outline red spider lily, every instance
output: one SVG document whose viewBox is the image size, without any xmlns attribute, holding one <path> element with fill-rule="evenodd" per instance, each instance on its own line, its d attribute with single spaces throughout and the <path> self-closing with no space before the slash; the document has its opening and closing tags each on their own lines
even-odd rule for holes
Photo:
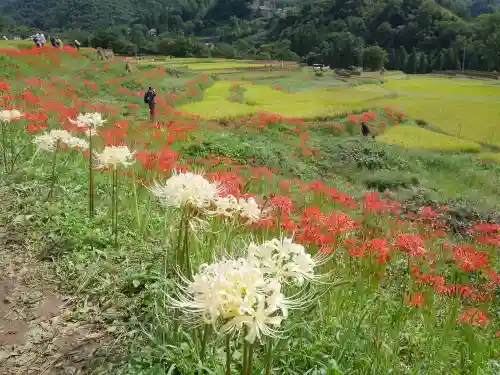
<svg viewBox="0 0 500 375">
<path fill-rule="evenodd" d="M 367 250 L 371 253 L 375 255 L 380 265 L 386 264 L 387 262 L 391 258 L 390 251 L 387 239 L 374 239 L 369 241 L 366 245 Z"/>
<path fill-rule="evenodd" d="M 8 83 L 4 82 L 0 82 L 0 93 L 4 93 L 10 91 L 11 89 L 10 85 Z"/>
<path fill-rule="evenodd" d="M 359 119 L 358 116 L 354 115 L 349 115 L 348 117 L 348 121 L 352 123 L 354 125 L 358 124 L 359 123 Z"/>
<path fill-rule="evenodd" d="M 339 236 L 339 235 L 355 231 L 359 228 L 359 223 L 355 222 L 350 216 L 344 213 L 339 211 L 335 211 L 329 215 L 322 218 L 325 227 L 330 234 L 334 236 Z"/>
<path fill-rule="evenodd" d="M 281 214 L 289 215 L 292 210 L 293 210 L 294 206 L 292 201 L 289 197 L 283 196 L 274 196 L 270 201 L 271 206 L 276 208 L 280 211 L 280 215 Z"/>
<path fill-rule="evenodd" d="M 295 232 L 298 228 L 297 223 L 288 217 L 284 217 L 281 221 L 281 226 L 284 231 L 289 232 Z"/>
<path fill-rule="evenodd" d="M 467 308 L 462 315 L 458 318 L 458 322 L 466 324 L 469 324 L 473 326 L 485 326 L 487 325 L 489 320 L 487 316 L 484 312 L 477 308 Z"/>
<path fill-rule="evenodd" d="M 425 303 L 425 297 L 421 294 L 414 294 L 416 295 L 412 295 L 411 298 L 408 298 L 407 301 L 408 306 L 413 307 L 423 307 Z"/>
<path fill-rule="evenodd" d="M 424 246 L 425 246 L 423 238 L 417 234 L 402 234 L 396 238 L 395 245 L 398 249 L 407 253 L 410 258 L 425 255 L 425 250 Z"/>
<path fill-rule="evenodd" d="M 485 252 L 477 251 L 473 247 L 468 246 L 453 245 L 453 251 L 455 259 L 460 268 L 466 272 L 474 272 L 478 270 L 483 269 L 490 263 L 488 256 Z"/>
<path fill-rule="evenodd" d="M 487 234 L 497 234 L 500 230 L 500 225 L 496 224 L 482 223 L 478 224 L 474 224 L 470 231 L 470 232 L 476 234 L 476 233 Z"/>
<path fill-rule="evenodd" d="M 439 215 L 433 208 L 429 207 L 422 207 L 419 212 L 420 217 L 424 219 L 431 220 L 433 220 L 439 218 Z"/>
<path fill-rule="evenodd" d="M 225 172 L 223 173 L 216 173 L 208 174 L 207 177 L 211 181 L 220 183 L 223 188 L 221 194 L 222 196 L 231 195 L 238 197 L 244 184 L 242 178 L 235 173 L 231 172 Z"/>
<path fill-rule="evenodd" d="M 400 209 L 401 205 L 400 203 L 386 200 L 381 200 L 379 192 L 372 192 L 370 193 L 366 193 L 365 196 L 364 211 L 367 213 L 375 213 L 388 212 L 396 214 L 400 213 Z"/>
<path fill-rule="evenodd" d="M 418 283 L 432 286 L 435 288 L 440 288 L 444 287 L 445 283 L 445 278 L 442 276 L 430 274 L 421 274 L 419 270 L 415 268 L 414 268 L 412 272 L 412 275 L 417 278 Z"/>
<path fill-rule="evenodd" d="M 363 122 L 368 122 L 374 120 L 376 120 L 377 116 L 376 112 L 365 112 L 360 116 L 360 120 Z"/>
<path fill-rule="evenodd" d="M 493 234 L 489 236 L 481 236 L 476 238 L 476 243 L 484 245 L 500 246 L 500 234 Z"/>
</svg>

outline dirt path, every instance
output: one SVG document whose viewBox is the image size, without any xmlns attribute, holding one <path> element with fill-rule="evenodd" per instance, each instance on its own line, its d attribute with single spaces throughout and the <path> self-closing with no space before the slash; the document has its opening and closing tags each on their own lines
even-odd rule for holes
<svg viewBox="0 0 500 375">
<path fill-rule="evenodd" d="M 0 221 L 0 375 L 27 375 L 80 374 L 95 373 L 90 366 L 109 339 L 103 330 L 89 318 L 92 307 L 69 296 L 58 294 L 57 281 L 49 263 L 40 261 L 35 258 L 36 251 L 28 249 L 25 240 L 26 235 L 16 227 L 3 225 Z"/>
</svg>

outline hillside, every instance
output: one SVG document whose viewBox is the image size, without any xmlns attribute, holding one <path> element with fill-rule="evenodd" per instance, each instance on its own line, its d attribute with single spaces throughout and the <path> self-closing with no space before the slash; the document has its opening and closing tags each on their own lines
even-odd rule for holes
<svg viewBox="0 0 500 375">
<path fill-rule="evenodd" d="M 92 49 L 52 48 L 5 50 L 11 41 L 0 41 L 2 52 L 0 130 L 0 359 L 2 375 L 34 374 L 168 375 L 273 375 L 458 374 L 490 375 L 499 373 L 500 201 L 500 133 L 496 131 L 500 112 L 500 87 L 493 80 L 455 79 L 396 73 L 365 73 L 351 86 L 326 74 L 318 77 L 312 68 L 285 65 L 270 72 L 267 61 L 182 58 L 101 61 Z M 157 98 L 156 114 L 143 101 L 144 88 L 155 86 Z M 361 123 L 366 123 L 374 137 L 361 136 Z"/>
<path fill-rule="evenodd" d="M 47 32 L 54 30 L 70 39 L 76 38 L 93 47 L 111 48 L 119 54 L 133 54 L 138 53 L 172 55 L 178 57 L 212 57 L 289 60 L 328 64 L 335 68 L 362 66 L 377 70 L 383 67 L 393 70 L 403 70 L 408 73 L 427 73 L 433 70 L 455 70 L 464 68 L 472 70 L 489 71 L 500 69 L 500 13 L 475 15 L 493 12 L 497 9 L 499 0 L 465 0 L 454 2 L 443 0 L 390 0 L 308 1 L 301 3 L 294 1 L 279 2 L 287 12 L 277 12 L 276 17 L 266 18 L 251 11 L 252 0 L 149 0 L 142 2 L 135 0 L 82 0 L 49 0 L 43 3 L 32 0 L 8 0 L 2 14 L 10 14 L 15 23 L 32 27 L 20 33 L 25 38 L 36 29 Z M 216 41 L 216 49 L 211 49 L 199 42 L 205 38 Z M 8 29 L 9 20 L 0 18 L 0 31 Z M 8 35 L 19 35 L 17 28 Z"/>
<path fill-rule="evenodd" d="M 240 17 L 244 13 L 241 8 L 246 6 L 251 1 L 241 0 L 150 0 L 146 1 L 130 0 L 49 0 L 41 2 L 34 0 L 0 0 L 0 6 L 3 14 L 11 16 L 17 23 L 44 30 L 57 29 L 82 29 L 93 30 L 116 25 L 127 25 L 142 17 L 163 18 L 163 25 L 167 24 L 167 18 L 172 19 L 165 12 L 171 13 L 171 16 L 178 15 L 185 22 L 193 22 L 206 19 L 207 14 L 215 7 L 208 18 L 219 18 L 223 15 Z M 491 13 L 498 9 L 499 0 L 461 0 L 457 1 L 443 0 L 437 0 L 436 2 L 460 17 L 469 18 L 485 13 Z M 366 8 L 377 7 L 382 3 L 395 6 L 403 2 L 382 1 L 374 0 L 340 2 L 336 1 L 330 2 L 306 1 L 301 3 L 293 0 L 277 1 L 277 7 L 297 6 L 302 3 L 307 8 L 313 4 L 323 3 L 330 4 L 334 11 L 325 13 L 324 16 L 343 18 L 342 8 L 344 3 L 346 7 L 351 9 L 360 6 Z"/>
<path fill-rule="evenodd" d="M 0 0 L 0 7 L 3 3 L 2 13 L 12 16 L 17 23 L 44 30 L 57 29 L 82 29 L 94 31 L 111 26 L 128 25 L 134 22 L 148 20 L 158 27 L 169 28 L 178 28 L 182 29 L 181 24 L 188 21 L 193 22 L 207 18 L 216 19 L 233 16 L 240 17 L 245 16 L 249 13 L 247 0 L 149 0 L 145 1 L 133 0 L 108 0 L 104 1 L 98 0 L 50 0 L 42 2 L 34 0 Z"/>
</svg>

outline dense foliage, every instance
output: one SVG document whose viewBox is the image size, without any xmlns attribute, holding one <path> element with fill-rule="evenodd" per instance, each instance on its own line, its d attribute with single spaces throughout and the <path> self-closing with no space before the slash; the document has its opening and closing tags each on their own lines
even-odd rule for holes
<svg viewBox="0 0 500 375">
<path fill-rule="evenodd" d="M 28 0 L 3 0 L 3 13 L 12 17 L 0 16 L 0 31 L 28 35 L 34 28 L 49 31 L 56 30 L 70 38 L 78 38 L 88 45 L 114 48 L 117 53 L 158 53 L 179 56 L 204 56 L 296 60 L 301 59 L 310 63 L 323 63 L 342 68 L 362 65 L 377 70 L 382 65 L 389 69 L 401 69 L 413 74 L 443 69 L 496 70 L 500 69 L 500 14 L 496 13 L 499 0 L 463 0 L 459 1 L 401 0 L 298 1 L 288 0 L 277 2 L 282 12 L 277 12 L 275 17 L 267 18 L 252 10 L 253 0 L 149 0 L 141 3 L 135 0 L 118 1 L 114 0 L 100 1 L 95 0 L 75 1 L 48 0 L 42 3 Z M 13 24 L 21 24 L 30 27 L 23 30 Z"/>
</svg>

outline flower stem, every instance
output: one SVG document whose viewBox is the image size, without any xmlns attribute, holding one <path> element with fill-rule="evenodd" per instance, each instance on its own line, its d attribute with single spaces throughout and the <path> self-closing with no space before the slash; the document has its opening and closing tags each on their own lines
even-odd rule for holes
<svg viewBox="0 0 500 375">
<path fill-rule="evenodd" d="M 57 141 L 57 143 L 55 149 L 53 153 L 52 168 L 51 179 L 51 183 L 50 188 L 47 198 L 48 201 L 52 196 L 53 192 L 55 183 L 55 172 L 57 159 L 58 143 Z"/>
<path fill-rule="evenodd" d="M 253 360 L 253 353 L 254 345 L 253 343 L 248 345 L 248 362 L 246 372 L 245 374 L 247 375 L 251 375 L 252 374 Z"/>
<path fill-rule="evenodd" d="M 115 168 L 114 173 L 114 178 L 115 182 L 114 186 L 115 194 L 115 203 L 114 210 L 115 208 L 114 215 L 114 229 L 115 247 L 118 248 L 118 200 L 119 202 L 118 195 L 118 185 L 119 181 L 118 174 L 118 170 L 119 169 Z"/>
<path fill-rule="evenodd" d="M 0 123 L 1 136 L 2 148 L 2 153 L 3 161 L 5 172 L 6 174 L 8 171 L 8 164 L 7 157 L 6 142 L 5 129 L 4 129 L 6 125 L 2 122 L 3 123 Z"/>
<path fill-rule="evenodd" d="M 265 375 L 270 375 L 271 373 L 272 364 L 273 344 L 272 339 L 269 339 L 268 341 L 268 345 L 266 355 L 266 362 Z"/>
<path fill-rule="evenodd" d="M 245 339 L 244 341 L 243 352 L 243 358 L 242 371 L 242 375 L 247 375 L 248 359 L 248 343 Z"/>
<path fill-rule="evenodd" d="M 184 225 L 185 226 L 184 231 L 184 239 L 183 243 L 184 251 L 183 251 L 185 259 L 185 269 L 186 275 L 190 281 L 191 279 L 192 281 L 192 276 L 190 260 L 189 253 L 189 219 L 187 216 Z"/>
<path fill-rule="evenodd" d="M 178 267 L 181 272 L 182 272 L 182 265 L 183 261 L 182 257 L 183 253 L 183 245 L 182 241 L 184 237 L 183 232 L 184 234 L 184 222 L 185 212 L 184 209 L 181 213 L 181 219 L 180 219 L 178 231 L 177 236 L 177 244 L 175 258 L 175 266 Z"/>
<path fill-rule="evenodd" d="M 92 138 L 92 134 L 90 134 L 89 141 L 89 215 L 90 219 L 93 219 L 94 215 L 94 192 L 93 159 L 93 153 Z"/>
<path fill-rule="evenodd" d="M 200 360 L 203 365 L 203 363 L 205 358 L 206 346 L 208 338 L 210 334 L 211 325 L 207 324 L 205 326 L 201 344 L 200 356 Z"/>
<path fill-rule="evenodd" d="M 132 170 L 133 176 L 133 192 L 135 204 L 135 208 L 137 227 L 139 231 L 141 228 L 141 223 L 139 209 L 138 199 L 137 195 L 136 176 L 135 169 Z"/>
<path fill-rule="evenodd" d="M 112 172 L 111 177 L 112 182 L 111 183 L 111 233 L 114 234 L 114 230 L 115 226 L 114 223 L 115 217 L 114 212 L 115 214 L 116 197 L 115 184 L 115 176 L 114 172 Z"/>
<path fill-rule="evenodd" d="M 230 371 L 231 361 L 230 340 L 230 335 L 228 334 L 227 333 L 225 341 L 226 359 L 226 375 L 231 375 L 231 369 Z"/>
</svg>

